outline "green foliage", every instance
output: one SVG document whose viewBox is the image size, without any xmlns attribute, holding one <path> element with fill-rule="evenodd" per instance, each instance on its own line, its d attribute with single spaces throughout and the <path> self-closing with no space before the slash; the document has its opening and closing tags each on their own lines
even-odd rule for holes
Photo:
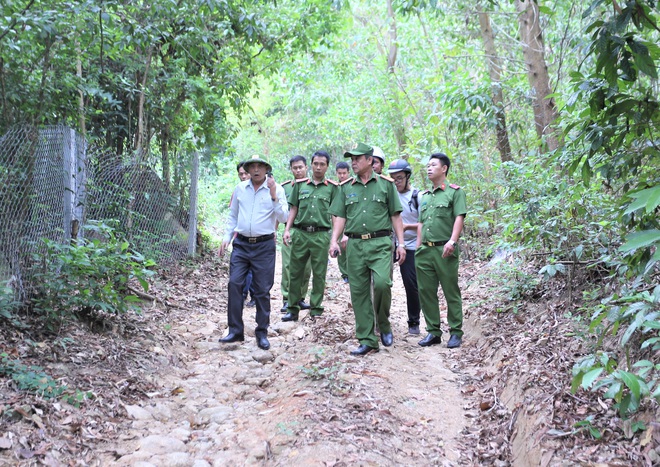
<svg viewBox="0 0 660 467">
<path fill-rule="evenodd" d="M 36 286 L 31 301 L 33 308 L 45 316 L 50 324 L 72 316 L 80 312 L 102 311 L 108 313 L 122 313 L 135 308 L 138 299 L 131 295 L 126 295 L 128 283 L 134 279 L 147 291 L 148 287 L 147 279 L 154 273 L 148 269 L 155 264 L 138 253 L 130 250 L 129 243 L 119 238 L 116 231 L 106 224 L 91 224 L 85 227 L 89 236 L 94 232 L 95 238 L 81 240 L 72 245 L 56 243 L 45 239 L 46 251 L 35 255 L 34 259 L 35 269 L 33 273 Z"/>
<path fill-rule="evenodd" d="M 13 314 L 12 312 L 17 309 L 20 303 L 15 296 L 15 292 L 13 288 L 9 287 L 8 282 L 0 283 L 0 318 L 4 318 L 8 320 L 12 319 Z"/>
<path fill-rule="evenodd" d="M 509 261 L 504 259 L 499 261 L 496 268 L 491 276 L 498 285 L 497 289 L 503 291 L 505 299 L 509 302 L 518 302 L 522 300 L 529 300 L 534 299 L 537 295 L 539 290 L 540 278 L 524 270 L 525 262 L 519 258 Z"/>
<path fill-rule="evenodd" d="M 340 378 L 339 374 L 343 367 L 336 361 L 336 357 L 328 357 L 323 348 L 315 348 L 309 351 L 314 356 L 314 361 L 308 365 L 301 367 L 301 370 L 305 377 L 315 381 L 326 381 L 331 391 L 343 392 L 344 388 L 344 381 Z"/>
<path fill-rule="evenodd" d="M 24 390 L 38 395 L 47 399 L 59 397 L 66 391 L 67 387 L 58 383 L 45 373 L 41 367 L 26 365 L 17 360 L 12 359 L 4 352 L 0 354 L 0 374 L 10 377 L 15 383 L 20 390 Z"/>
<path fill-rule="evenodd" d="M 548 263 L 539 272 L 550 277 L 563 272 L 564 266 L 556 261 L 581 261 L 598 259 L 603 255 L 615 253 L 618 243 L 618 225 L 610 219 L 617 216 L 617 208 L 612 198 L 602 193 L 596 184 L 587 186 L 575 183 L 571 179 L 543 168 L 539 163 L 549 162 L 537 156 L 527 162 L 503 164 L 506 176 L 503 181 L 504 195 L 508 201 L 497 210 L 501 235 L 495 245 L 508 249 L 523 248 L 530 251 L 543 253 Z"/>
<path fill-rule="evenodd" d="M 613 295 L 603 300 L 592 317 L 589 331 L 599 337 L 595 349 L 600 348 L 606 336 L 619 336 L 619 344 L 625 351 L 626 359 L 625 370 L 620 368 L 616 359 L 601 351 L 588 355 L 574 365 L 573 372 L 572 390 L 574 394 L 579 388 L 605 392 L 603 396 L 614 400 L 621 415 L 625 417 L 635 412 L 645 398 L 650 397 L 660 400 L 660 364 L 644 359 L 635 362 L 630 356 L 630 347 L 634 339 L 640 351 L 655 354 L 660 348 L 660 286 L 656 286 L 652 294 L 646 291 L 638 293 L 623 291 L 621 296 Z"/>
<path fill-rule="evenodd" d="M 583 420 L 575 423 L 574 426 L 578 431 L 585 430 L 589 432 L 590 436 L 596 439 L 602 439 L 602 434 L 593 424 L 593 416 L 590 416 Z"/>
<path fill-rule="evenodd" d="M 658 160 L 657 134 L 660 121 L 660 104 L 653 79 L 657 79 L 657 66 L 655 62 L 660 58 L 660 49 L 658 45 L 658 7 L 656 2 L 639 1 L 625 3 L 619 8 L 610 8 L 611 1 L 595 1 L 585 13 L 585 18 L 593 14 L 593 20 L 586 30 L 593 33 L 588 54 L 596 61 L 591 73 L 572 73 L 574 92 L 568 101 L 569 108 L 581 112 L 569 129 L 577 128 L 572 144 L 587 147 L 588 151 L 568 152 L 564 161 L 572 173 L 579 173 L 586 185 L 596 173 L 609 185 L 621 193 L 620 202 L 623 209 L 620 220 L 627 234 L 627 242 L 622 249 L 635 273 L 650 268 L 649 261 L 658 261 L 636 250 L 649 250 L 660 246 L 658 207 L 660 203 L 660 166 Z M 579 103 L 584 98 L 588 103 L 588 109 L 582 110 Z"/>
<path fill-rule="evenodd" d="M 658 372 L 660 365 L 652 360 L 660 345 L 660 287 L 656 285 L 651 294 L 649 284 L 657 284 L 657 265 L 660 258 L 660 223 L 658 219 L 658 207 L 660 203 L 660 176 L 657 141 L 660 107 L 656 88 L 657 70 L 656 60 L 660 58 L 658 43 L 658 6 L 656 2 L 639 0 L 623 3 L 612 9 L 612 1 L 594 1 L 583 16 L 592 20 L 586 31 L 592 34 L 588 52 L 590 72 L 573 72 L 574 93 L 566 103 L 577 114 L 567 128 L 572 137 L 570 147 L 558 158 L 572 174 L 579 174 L 586 187 L 595 179 L 600 181 L 615 194 L 616 215 L 608 215 L 625 241 L 614 251 L 603 252 L 600 259 L 612 269 L 614 279 L 619 281 L 617 291 L 594 306 L 589 330 L 598 337 L 595 352 L 576 363 L 573 369 L 573 391 L 583 388 L 604 393 L 604 397 L 613 399 L 623 417 L 635 412 L 647 397 L 659 399 Z M 617 337 L 619 357 L 611 356 L 599 350 L 607 336 Z M 580 100 L 585 100 L 589 106 L 583 110 Z"/>
</svg>

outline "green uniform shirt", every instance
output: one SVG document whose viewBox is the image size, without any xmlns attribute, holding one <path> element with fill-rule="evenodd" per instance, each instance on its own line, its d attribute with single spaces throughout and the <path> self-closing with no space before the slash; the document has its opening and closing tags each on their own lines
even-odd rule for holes
<svg viewBox="0 0 660 467">
<path fill-rule="evenodd" d="M 335 197 L 337 197 L 338 187 L 333 181 L 325 180 L 317 185 L 310 179 L 300 179 L 295 182 L 291 192 L 288 196 L 288 201 L 290 205 L 298 207 L 298 212 L 294 221 L 294 226 L 310 226 L 321 227 L 330 229 L 332 225 L 331 217 L 329 213 L 330 206 Z"/>
<path fill-rule="evenodd" d="M 461 216 L 465 216 L 467 211 L 465 192 L 457 185 L 449 184 L 445 182 L 435 189 L 424 192 L 421 198 L 419 213 L 419 222 L 423 223 L 422 232 L 422 242 L 435 242 L 448 241 L 451 237 L 454 224 L 456 217 Z"/>
<path fill-rule="evenodd" d="M 373 172 L 371 177 L 365 185 L 356 177 L 350 178 L 339 186 L 339 196 L 336 196 L 330 208 L 329 213 L 346 219 L 345 232 L 353 234 L 363 234 L 392 229 L 391 217 L 402 211 L 402 209 L 397 191 L 393 182 Z"/>
<path fill-rule="evenodd" d="M 293 189 L 295 182 L 294 180 L 289 180 L 287 181 L 286 181 L 281 184 L 284 189 L 287 199 L 288 199 Z"/>
</svg>

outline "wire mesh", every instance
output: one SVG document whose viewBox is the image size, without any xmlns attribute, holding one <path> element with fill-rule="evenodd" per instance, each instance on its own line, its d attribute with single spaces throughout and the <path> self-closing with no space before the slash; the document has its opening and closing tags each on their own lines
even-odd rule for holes
<svg viewBox="0 0 660 467">
<path fill-rule="evenodd" d="M 90 158 L 90 179 L 87 186 L 89 200 L 86 219 L 98 221 L 111 221 L 124 233 L 134 249 L 162 264 L 173 262 L 186 256 L 188 240 L 187 223 L 188 210 L 180 207 L 181 203 L 178 197 L 173 195 L 153 169 L 146 165 L 122 160 L 113 155 L 101 153 Z"/>
<path fill-rule="evenodd" d="M 72 129 L 62 126 L 40 128 L 21 126 L 12 129 L 0 137 L 0 293 L 10 290 L 17 299 L 25 299 L 30 293 L 30 272 L 35 253 L 46 253 L 44 238 L 61 243 L 86 236 L 84 225 L 88 220 L 109 223 L 123 233 L 133 249 L 163 265 L 186 257 L 188 246 L 188 209 L 183 207 L 188 200 L 174 195 L 151 167 L 125 160 L 113 154 L 97 150 L 90 156 L 85 140 Z"/>
</svg>

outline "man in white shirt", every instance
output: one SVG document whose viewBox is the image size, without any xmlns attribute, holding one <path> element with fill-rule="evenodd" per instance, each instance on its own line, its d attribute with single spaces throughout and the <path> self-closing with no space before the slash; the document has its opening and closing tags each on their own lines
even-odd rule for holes
<svg viewBox="0 0 660 467">
<path fill-rule="evenodd" d="M 228 335 L 218 340 L 222 343 L 244 341 L 243 305 L 242 292 L 249 269 L 253 272 L 253 297 L 256 303 L 256 324 L 255 335 L 258 347 L 267 350 L 270 346 L 267 336 L 270 319 L 270 291 L 273 285 L 276 249 L 275 238 L 276 222 L 285 223 L 288 217 L 288 203 L 283 189 L 270 174 L 272 166 L 264 159 L 256 155 L 245 161 L 244 166 L 251 178 L 238 184 L 233 193 L 224 240 L 218 253 L 222 255 L 234 238 L 230 262 L 230 273 L 228 289 Z"/>
<path fill-rule="evenodd" d="M 400 271 L 406 294 L 409 334 L 420 334 L 420 302 L 419 298 L 414 254 L 416 249 L 417 237 L 419 202 L 418 191 L 411 186 L 410 180 L 412 172 L 412 168 L 406 160 L 398 159 L 389 164 L 388 173 L 394 181 L 403 210 L 401 214 L 404 232 L 404 247 L 406 251 L 406 259 L 400 266 Z"/>
</svg>

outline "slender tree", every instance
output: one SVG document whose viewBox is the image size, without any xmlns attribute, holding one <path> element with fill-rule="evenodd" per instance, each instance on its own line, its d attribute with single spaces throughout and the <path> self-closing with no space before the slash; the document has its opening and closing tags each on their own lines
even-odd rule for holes
<svg viewBox="0 0 660 467">
<path fill-rule="evenodd" d="M 558 116 L 554 99 L 549 97 L 552 93 L 547 65 L 545 59 L 544 43 L 540 21 L 539 7 L 536 0 L 516 0 L 515 3 L 518 13 L 519 31 L 527 73 L 528 79 L 534 95 L 533 110 L 537 135 L 540 139 L 545 138 L 545 148 L 551 151 L 557 149 L 559 145 L 559 140 L 553 126 Z"/>
<path fill-rule="evenodd" d="M 481 35 L 484 44 L 484 48 L 486 55 L 486 62 L 491 82 L 492 98 L 495 109 L 496 124 L 497 146 L 502 162 L 506 162 L 512 160 L 504 107 L 504 102 L 501 79 L 501 61 L 496 49 L 495 42 L 495 38 L 488 13 L 484 11 L 478 12 Z"/>
</svg>

